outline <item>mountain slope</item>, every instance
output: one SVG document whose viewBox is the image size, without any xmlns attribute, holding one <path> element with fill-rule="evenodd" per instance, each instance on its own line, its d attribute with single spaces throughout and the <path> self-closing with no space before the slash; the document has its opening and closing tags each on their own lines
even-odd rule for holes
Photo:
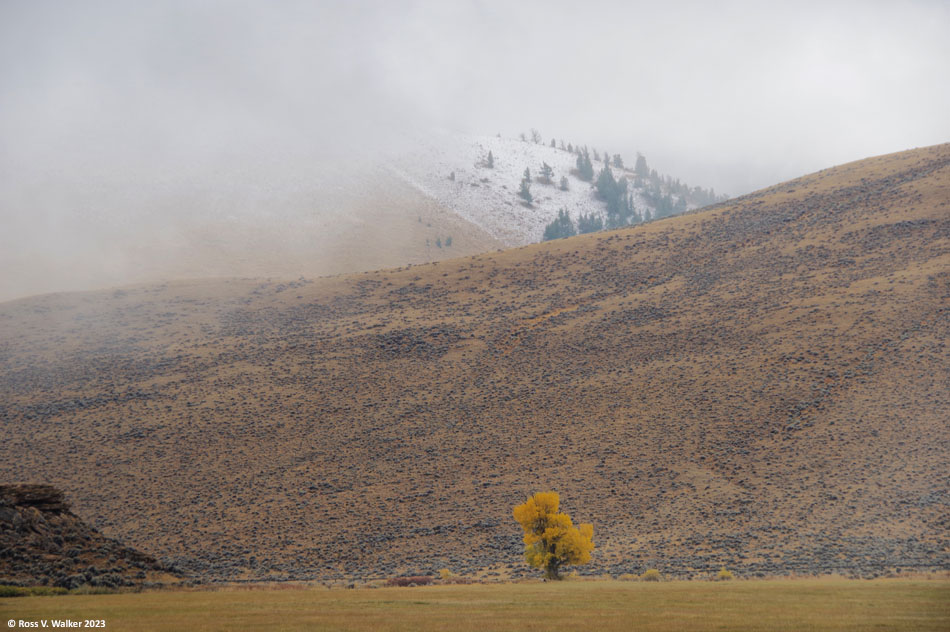
<svg viewBox="0 0 950 632">
<path fill-rule="evenodd" d="M 13 211 L 0 236 L 0 301 L 49 292 L 194 278 L 327 276 L 455 258 L 540 241 L 546 224 L 554 220 L 563 206 L 575 220 L 582 212 L 604 216 L 605 206 L 590 184 L 570 175 L 577 156 L 545 145 L 500 138 L 412 131 L 392 149 L 364 148 L 332 159 L 313 155 L 257 156 L 207 165 L 177 166 L 177 170 L 139 173 L 12 173 L 0 186 L 0 205 Z M 638 218 L 655 212 L 649 195 L 666 195 L 673 183 L 649 176 L 636 191 L 632 171 L 613 168 L 615 176 L 628 175 Z M 533 182 L 534 204 L 526 207 L 516 195 L 526 166 L 537 176 L 545 160 L 556 170 L 552 183 Z M 683 209 L 706 197 L 681 192 Z M 497 160 L 493 170 L 481 164 L 493 148 Z M 569 178 L 569 190 L 559 189 L 560 176 Z"/>
<path fill-rule="evenodd" d="M 390 158 L 390 166 L 393 172 L 422 193 L 509 246 L 541 242 L 545 226 L 557 218 L 559 209 L 564 209 L 575 223 L 581 215 L 593 215 L 606 218 L 606 203 L 597 196 L 593 183 L 579 179 L 576 166 L 580 146 L 574 151 L 537 142 L 509 138 L 445 133 L 426 136 L 410 150 Z M 678 192 L 674 191 L 676 181 L 654 174 L 638 178 L 630 164 L 626 168 L 609 165 L 614 178 L 627 178 L 636 222 L 659 216 L 656 198 L 668 196 L 671 207 L 665 214 L 671 214 L 674 199 L 686 210 L 707 204 L 713 194 L 680 185 Z M 517 193 L 526 168 L 530 170 L 532 203 L 525 205 Z M 606 166 L 599 154 L 592 162 L 594 177 Z M 547 183 L 540 178 L 544 163 L 552 169 L 553 174 Z M 491 152 L 494 166 L 489 167 L 486 161 Z"/>
<path fill-rule="evenodd" d="M 950 429 L 946 423 L 950 409 L 950 144 L 836 167 L 692 214 L 631 228 L 428 265 L 319 280 L 182 282 L 95 293 L 56 295 L 0 304 L 0 438 L 5 448 L 0 477 L 39 475 L 69 492 L 79 514 L 110 535 L 198 574 L 216 577 L 360 577 L 435 570 L 521 573 L 521 542 L 510 509 L 532 491 L 555 488 L 574 520 L 594 523 L 597 549 L 587 572 L 641 572 L 646 566 L 684 577 L 728 566 L 741 574 L 834 571 L 861 574 L 950 567 Z"/>
<path fill-rule="evenodd" d="M 0 187 L 0 206 L 23 210 L 18 222 L 15 214 L 0 233 L 0 301 L 67 289 L 86 289 L 177 279 L 223 277 L 275 277 L 322 276 L 413 264 L 491 251 L 504 244 L 409 185 L 376 162 L 319 161 L 302 159 L 292 165 L 266 163 L 249 167 L 166 174 L 144 174 L 118 183 L 96 177 L 48 180 L 16 186 Z M 451 246 L 441 243 L 451 236 Z"/>
</svg>

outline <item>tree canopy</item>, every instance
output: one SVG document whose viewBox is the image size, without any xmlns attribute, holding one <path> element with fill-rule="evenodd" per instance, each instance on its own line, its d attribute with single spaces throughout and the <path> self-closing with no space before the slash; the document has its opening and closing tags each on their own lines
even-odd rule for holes
<svg viewBox="0 0 950 632">
<path fill-rule="evenodd" d="M 547 240 L 556 239 L 574 236 L 577 232 L 573 222 L 566 210 L 562 208 L 558 213 L 558 218 L 546 226 L 544 231 L 543 240 Z"/>
<path fill-rule="evenodd" d="M 526 167 L 521 183 L 518 195 L 524 200 L 526 204 L 531 205 L 533 202 L 533 197 L 530 191 L 530 170 Z"/>
<path fill-rule="evenodd" d="M 591 181 L 593 177 L 593 166 L 588 152 L 585 150 L 578 154 L 576 162 L 578 177 L 582 180 L 587 181 Z"/>
<path fill-rule="evenodd" d="M 615 179 L 609 166 L 605 164 L 597 179 L 596 184 L 597 196 L 607 202 L 607 212 L 608 226 L 613 227 L 625 225 L 633 215 L 633 203 L 628 193 L 627 182 L 626 178 Z"/>
<path fill-rule="evenodd" d="M 578 219 L 577 226 L 577 231 L 582 234 L 600 231 L 604 229 L 604 225 L 602 217 L 592 212 L 588 214 L 581 214 Z"/>
<path fill-rule="evenodd" d="M 593 528 L 591 524 L 581 524 L 575 527 L 569 515 L 559 512 L 559 495 L 555 492 L 539 492 L 528 498 L 526 502 L 513 508 L 513 516 L 524 529 L 525 557 L 526 561 L 530 566 L 543 569 L 548 579 L 561 579 L 559 572 L 563 566 L 585 564 L 589 562 L 593 548 Z"/>
<path fill-rule="evenodd" d="M 550 183 L 554 172 L 552 168 L 545 162 L 543 162 L 540 172 L 541 174 L 541 180 L 546 183 Z"/>
</svg>

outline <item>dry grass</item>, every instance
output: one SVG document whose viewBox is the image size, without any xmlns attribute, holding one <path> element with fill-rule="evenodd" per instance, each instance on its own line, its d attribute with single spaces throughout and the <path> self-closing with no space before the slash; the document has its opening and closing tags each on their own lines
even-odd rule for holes
<svg viewBox="0 0 950 632">
<path fill-rule="evenodd" d="M 105 619 L 109 630 L 165 631 L 178 630 L 447 630 L 479 632 L 564 629 L 677 631 L 682 630 L 916 630 L 946 630 L 950 622 L 950 583 L 943 581 L 898 580 L 828 580 L 638 583 L 612 581 L 508 584 L 343 590 L 220 591 L 214 592 L 153 592 L 136 594 L 23 598 L 0 600 L 0 618 L 31 620 L 44 618 Z"/>
<path fill-rule="evenodd" d="M 171 556 L 196 573 L 221 578 L 353 578 L 429 574 L 442 567 L 469 577 L 490 566 L 503 575 L 520 571 L 522 546 L 510 509 L 535 490 L 556 489 L 574 520 L 594 523 L 596 548 L 590 573 L 638 574 L 654 566 L 666 577 L 713 574 L 724 565 L 740 577 L 798 571 L 883 572 L 950 565 L 946 526 L 950 449 L 946 299 L 950 296 L 950 144 L 842 166 L 699 213 L 640 226 L 430 265 L 305 281 L 180 282 L 108 292 L 56 295 L 0 304 L 0 481 L 38 477 L 65 490 L 77 513 L 109 536 L 158 557 Z"/>
</svg>

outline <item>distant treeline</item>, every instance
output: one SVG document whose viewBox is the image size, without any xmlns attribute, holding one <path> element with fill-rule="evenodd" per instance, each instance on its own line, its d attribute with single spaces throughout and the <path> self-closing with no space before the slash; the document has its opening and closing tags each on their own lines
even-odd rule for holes
<svg viewBox="0 0 950 632">
<path fill-rule="evenodd" d="M 667 175 L 661 175 L 648 166 L 645 156 L 638 153 L 632 170 L 626 166 L 621 155 L 552 139 L 549 146 L 576 155 L 576 166 L 570 173 L 579 180 L 592 183 L 596 191 L 597 198 L 605 203 L 605 212 L 601 216 L 592 212 L 579 217 L 576 224 L 562 208 L 557 218 L 545 228 L 544 240 L 569 236 L 648 221 L 682 213 L 691 208 L 698 208 L 726 200 L 729 196 L 717 195 L 713 188 L 692 187 Z M 521 133 L 521 141 L 542 144 L 542 136 L 535 128 L 529 134 Z M 527 189 L 531 176 L 525 175 L 519 195 L 530 204 L 530 194 Z M 647 206 L 639 211 L 634 197 L 638 193 Z M 561 189 L 567 189 L 566 179 L 562 178 Z"/>
</svg>

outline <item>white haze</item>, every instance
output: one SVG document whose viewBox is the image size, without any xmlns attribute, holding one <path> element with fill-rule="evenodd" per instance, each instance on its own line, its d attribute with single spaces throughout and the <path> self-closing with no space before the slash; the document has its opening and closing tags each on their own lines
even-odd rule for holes
<svg viewBox="0 0 950 632">
<path fill-rule="evenodd" d="M 88 1 L 0 1 L 0 234 L 0 300 L 32 292 L 9 280 L 34 268 L 62 269 L 94 262 L 104 281 L 121 280 L 126 262 L 109 255 L 109 240 L 124 238 L 130 226 L 163 239 L 177 239 L 176 227 L 195 214 L 262 213 L 274 198 L 331 190 L 380 150 L 411 142 L 417 131 L 435 128 L 512 136 L 536 127 L 544 137 L 583 143 L 631 158 L 640 150 L 659 171 L 734 195 L 846 161 L 950 140 L 950 9 L 945 2 L 530 2 L 480 1 L 362 2 Z M 314 208 L 332 206 L 333 197 L 316 195 Z M 66 288 L 67 282 L 34 290 Z"/>
</svg>

